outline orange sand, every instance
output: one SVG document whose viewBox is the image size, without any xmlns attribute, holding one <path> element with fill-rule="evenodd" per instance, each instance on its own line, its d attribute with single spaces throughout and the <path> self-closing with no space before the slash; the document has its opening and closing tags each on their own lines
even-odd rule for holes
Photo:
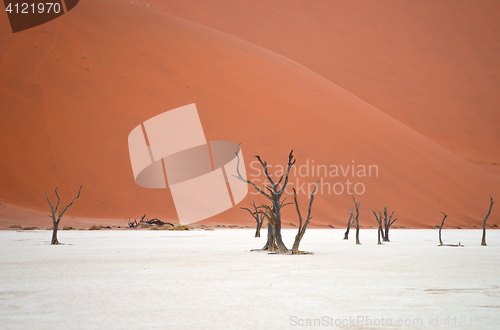
<svg viewBox="0 0 500 330">
<path fill-rule="evenodd" d="M 361 196 L 361 224 L 376 226 L 371 208 L 380 209 L 384 203 L 397 212 L 399 226 L 423 227 L 440 223 L 442 211 L 450 214 L 447 225 L 478 226 L 488 209 L 488 194 L 500 199 L 500 178 L 493 164 L 499 154 L 499 64 L 493 57 L 498 46 L 498 12 L 487 6 L 454 4 L 425 3 L 387 2 L 379 7 L 368 1 L 304 5 L 300 2 L 276 2 L 264 11 L 262 2 L 250 11 L 243 2 L 210 2 L 203 6 L 172 8 L 172 0 L 157 10 L 158 1 L 151 1 L 151 9 L 138 1 L 86 0 L 58 20 L 12 35 L 6 15 L 0 15 L 0 115 L 0 199 L 0 228 L 16 223 L 51 227 L 42 190 L 52 195 L 57 185 L 64 204 L 74 197 L 80 184 L 84 184 L 81 198 L 69 212 L 63 224 L 87 225 L 93 223 L 126 225 L 127 219 L 148 216 L 175 221 L 177 216 L 168 190 L 143 189 L 135 184 L 128 155 L 127 136 L 137 124 L 162 112 L 195 102 L 208 140 L 241 141 L 249 174 L 252 155 L 259 155 L 270 164 L 285 164 L 290 150 L 294 149 L 298 167 L 313 159 L 316 164 L 376 164 L 379 169 L 379 177 L 350 179 L 365 184 L 367 192 Z M 348 195 L 317 195 L 312 226 L 345 225 L 351 200 Z M 237 207 L 203 222 L 253 225 L 253 218 Z M 286 206 L 283 223 L 297 222 L 294 207 Z M 192 22 L 169 14 L 181 15 L 193 9 Z M 306 195 L 298 195 L 305 213 Z M 250 194 L 240 206 L 246 205 L 256 197 Z M 490 222 L 499 221 L 494 207 Z M 314 183 L 317 177 L 300 179 Z"/>
</svg>

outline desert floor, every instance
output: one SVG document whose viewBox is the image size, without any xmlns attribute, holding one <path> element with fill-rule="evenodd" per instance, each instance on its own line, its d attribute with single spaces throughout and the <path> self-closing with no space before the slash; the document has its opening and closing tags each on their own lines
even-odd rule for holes
<svg viewBox="0 0 500 330">
<path fill-rule="evenodd" d="M 465 247 L 437 247 L 438 231 L 430 229 L 417 230 L 399 229 L 391 231 L 391 242 L 377 247 L 375 229 L 362 230 L 360 234 L 362 245 L 355 245 L 353 230 L 348 241 L 342 240 L 344 229 L 308 229 L 300 247 L 315 255 L 273 255 L 249 250 L 264 246 L 265 238 L 253 238 L 254 231 L 249 229 L 218 229 L 214 231 L 120 231 L 112 230 L 90 231 L 59 231 L 59 241 L 65 245 L 49 246 L 51 231 L 0 231 L 0 323 L 4 329 L 104 328 L 109 329 L 276 329 L 299 328 L 394 329 L 448 328 L 471 329 L 499 329 L 500 287 L 500 230 L 487 231 L 487 247 L 480 247 L 481 230 L 442 230 L 445 243 L 462 243 Z M 296 231 L 284 229 L 284 242 L 291 247 Z"/>
</svg>

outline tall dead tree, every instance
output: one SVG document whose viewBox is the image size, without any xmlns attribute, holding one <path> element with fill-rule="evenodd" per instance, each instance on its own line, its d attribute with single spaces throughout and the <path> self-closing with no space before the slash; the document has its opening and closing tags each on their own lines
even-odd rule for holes
<svg viewBox="0 0 500 330">
<path fill-rule="evenodd" d="M 271 206 L 266 207 L 269 214 L 265 216 L 268 220 L 268 238 L 265 246 L 260 250 L 281 253 L 287 253 L 289 250 L 283 242 L 281 234 L 281 209 L 283 205 L 281 199 L 288 183 L 290 169 L 294 165 L 296 161 L 293 157 L 293 150 L 290 152 L 288 161 L 286 174 L 282 175 L 277 182 L 273 181 L 268 172 L 267 162 L 262 161 L 260 157 L 256 156 L 264 170 L 265 175 L 270 184 L 265 184 L 263 190 L 249 180 L 243 178 L 239 170 L 239 165 L 240 161 L 239 154 L 239 145 L 236 152 L 237 162 L 237 179 L 250 185 L 271 202 Z"/>
<path fill-rule="evenodd" d="M 356 214 L 354 215 L 352 208 L 351 211 L 353 218 L 354 223 L 356 227 L 356 244 L 361 244 L 359 240 L 359 229 L 360 231 L 359 222 L 359 208 L 360 202 L 355 200 L 354 195 L 355 194 L 351 192 L 352 198 L 354 203 Z"/>
<path fill-rule="evenodd" d="M 62 209 L 57 213 L 60 203 L 60 199 L 57 191 L 58 187 L 55 188 L 55 194 L 57 198 L 57 203 L 54 207 L 51 196 L 50 200 L 45 191 L 43 192 L 50 207 L 51 211 L 51 215 L 47 215 L 52 218 L 53 226 L 53 232 L 51 241 L 51 245 L 55 245 L 59 244 L 57 237 L 57 232 L 60 221 L 66 212 L 80 196 L 83 185 L 81 185 L 76 198 L 72 202 Z"/>
<path fill-rule="evenodd" d="M 350 214 L 350 216 L 347 223 L 347 227 L 346 231 L 344 235 L 344 240 L 348 240 L 348 237 L 351 226 L 352 228 L 353 222 L 351 220 L 353 219 L 353 215 L 352 208 L 349 208 Z"/>
<path fill-rule="evenodd" d="M 319 182 L 318 181 L 313 191 L 312 191 L 309 203 L 308 213 L 304 222 L 299 209 L 297 199 L 297 195 L 295 190 L 293 187 L 294 196 L 294 200 L 296 208 L 297 213 L 299 218 L 299 225 L 298 232 L 295 238 L 291 253 L 294 254 L 308 254 L 311 252 L 299 251 L 299 245 L 303 236 L 304 236 L 305 232 L 310 221 L 312 219 L 311 214 L 312 206 L 314 198 L 314 194 L 316 193 Z"/>
<path fill-rule="evenodd" d="M 444 217 L 441 224 L 439 231 L 439 238 L 440 246 L 443 246 L 443 243 L 441 237 L 441 231 L 444 225 L 445 219 L 449 216 L 443 212 L 441 213 L 445 216 Z"/>
<path fill-rule="evenodd" d="M 481 244 L 482 246 L 486 246 L 486 222 L 491 213 L 492 207 L 495 202 L 492 198 L 490 195 L 490 207 L 488 213 L 482 223 L 483 232 L 482 235 L 482 240 Z"/>
<path fill-rule="evenodd" d="M 254 211 L 253 211 L 248 208 L 240 207 L 240 209 L 247 210 L 252 216 L 256 222 L 256 230 L 254 238 L 255 237 L 260 237 L 260 232 L 265 216 L 260 211 L 256 205 L 255 206 L 255 201 L 249 204 L 253 207 Z"/>
</svg>

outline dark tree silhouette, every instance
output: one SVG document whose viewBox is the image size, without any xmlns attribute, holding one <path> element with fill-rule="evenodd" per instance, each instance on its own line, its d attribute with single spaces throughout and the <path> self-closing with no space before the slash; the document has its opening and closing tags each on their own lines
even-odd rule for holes
<svg viewBox="0 0 500 330">
<path fill-rule="evenodd" d="M 382 222 L 382 216 L 380 210 L 379 213 L 380 218 L 379 218 L 373 208 L 372 211 L 375 217 L 378 224 L 378 232 L 377 230 L 378 236 L 378 245 L 384 244 L 381 241 L 381 236 L 383 237 Z"/>
<path fill-rule="evenodd" d="M 389 237 L 389 230 L 390 228 L 398 218 L 392 219 L 395 211 L 393 211 L 389 217 L 388 213 L 387 208 L 384 204 L 383 208 L 384 210 L 383 214 L 379 209 L 379 216 L 377 216 L 376 212 L 372 209 L 373 213 L 375 216 L 379 225 L 380 233 L 382 240 L 386 242 L 390 242 Z"/>
<path fill-rule="evenodd" d="M 253 211 L 248 208 L 240 207 L 240 209 L 247 210 L 252 216 L 256 222 L 256 230 L 254 238 L 255 237 L 260 237 L 260 232 L 265 216 L 260 211 L 256 205 L 255 206 L 255 201 L 249 204 L 253 207 L 254 211 Z"/>
<path fill-rule="evenodd" d="M 449 216 L 443 212 L 441 213 L 445 216 L 444 217 L 442 221 L 441 225 L 439 229 L 439 238 L 440 246 L 443 246 L 443 243 L 441 237 L 441 231 L 444 225 L 445 219 Z"/>
<path fill-rule="evenodd" d="M 492 207 L 495 202 L 492 198 L 490 195 L 490 207 L 488 213 L 482 223 L 483 232 L 482 235 L 482 240 L 481 244 L 482 246 L 486 246 L 486 222 L 491 213 Z"/>
<path fill-rule="evenodd" d="M 353 200 L 356 213 L 354 216 L 353 210 L 354 209 L 350 208 L 351 213 L 356 229 L 356 244 L 361 244 L 359 240 L 359 229 L 360 231 L 359 222 L 359 208 L 360 202 L 355 200 L 354 195 L 355 194 L 351 191 L 352 198 Z"/>
<path fill-rule="evenodd" d="M 265 216 L 261 211 L 260 209 L 265 209 L 265 213 L 267 213 L 268 212 L 264 205 L 262 205 L 258 207 L 256 206 L 254 201 L 249 205 L 253 206 L 254 210 L 255 211 L 252 211 L 248 208 L 239 207 L 241 208 L 239 209 L 247 210 L 254 218 L 256 222 L 256 230 L 254 238 L 255 237 L 260 237 L 260 232 Z M 282 208 L 287 205 L 294 204 L 292 203 L 285 203 L 286 199 L 285 197 L 280 203 L 280 208 Z"/>
<path fill-rule="evenodd" d="M 311 214 L 312 206 L 314 198 L 314 194 L 316 193 L 319 180 L 316 185 L 311 194 L 307 216 L 304 222 L 300 212 L 297 200 L 297 195 L 295 190 L 293 187 L 294 196 L 294 200 L 296 208 L 297 213 L 299 218 L 299 225 L 298 232 L 295 238 L 291 253 L 294 254 L 309 254 L 311 252 L 299 251 L 299 245 L 303 236 L 304 236 L 305 232 L 310 221 L 312 219 Z"/>
<path fill-rule="evenodd" d="M 294 165 L 296 160 L 293 157 L 293 150 L 290 152 L 288 161 L 286 174 L 282 175 L 277 182 L 273 181 L 268 172 L 267 163 L 261 160 L 260 156 L 256 156 L 264 170 L 266 177 L 270 184 L 269 185 L 265 184 L 263 190 L 249 180 L 243 178 L 239 170 L 239 166 L 240 160 L 239 155 L 239 146 L 235 153 L 237 158 L 237 179 L 250 185 L 271 202 L 271 207 L 265 206 L 268 211 L 266 217 L 268 220 L 268 238 L 265 246 L 260 250 L 273 252 L 284 253 L 288 252 L 289 250 L 282 241 L 281 230 L 281 208 L 283 207 L 283 203 L 281 199 L 288 183 L 290 168 Z"/>
<path fill-rule="evenodd" d="M 463 244 L 462 246 L 460 241 L 458 244 L 443 244 L 441 237 L 441 231 L 444 225 L 445 219 L 450 215 L 448 215 L 443 212 L 441 213 L 445 216 L 444 217 L 441 224 L 439 231 L 439 242 L 440 242 L 439 246 L 446 246 L 459 247 L 463 247 Z"/>
<path fill-rule="evenodd" d="M 60 199 L 57 191 L 58 187 L 55 188 L 55 194 L 57 198 L 57 203 L 54 207 L 51 196 L 50 200 L 44 190 L 43 192 L 50 207 L 51 211 L 51 215 L 47 215 L 52 218 L 53 226 L 53 232 L 51 241 L 51 245 L 55 245 L 59 244 L 57 237 L 57 232 L 60 221 L 66 212 L 80 196 L 83 185 L 81 185 L 76 198 L 72 202 L 62 209 L 57 213 L 60 203 Z"/>
<path fill-rule="evenodd" d="M 347 223 L 347 227 L 346 231 L 344 235 L 344 240 L 348 240 L 348 237 L 350 229 L 353 225 L 353 221 L 350 221 L 353 219 L 353 215 L 352 208 L 349 208 L 350 214 L 350 216 Z"/>
</svg>

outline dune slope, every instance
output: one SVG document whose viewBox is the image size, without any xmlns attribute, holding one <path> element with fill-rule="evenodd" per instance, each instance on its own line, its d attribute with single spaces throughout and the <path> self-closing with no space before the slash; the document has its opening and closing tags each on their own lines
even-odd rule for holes
<svg viewBox="0 0 500 330">
<path fill-rule="evenodd" d="M 57 185 L 64 203 L 74 197 L 80 184 L 85 184 L 82 197 L 68 213 L 68 220 L 83 223 L 99 221 L 125 224 L 128 217 L 139 218 L 144 214 L 164 219 L 177 219 L 169 190 L 141 188 L 134 183 L 128 154 L 127 137 L 130 131 L 141 122 L 167 110 L 196 102 L 207 139 L 241 142 L 247 165 L 247 173 L 252 177 L 260 174 L 251 163 L 253 155 L 260 155 L 271 164 L 285 164 L 290 150 L 294 149 L 298 168 L 304 164 L 377 165 L 378 173 L 369 177 L 352 176 L 323 178 L 330 185 L 347 181 L 364 184 L 365 192 L 361 196 L 361 222 L 367 226 L 375 223 L 370 210 L 386 204 L 397 211 L 400 224 L 419 226 L 439 223 L 441 210 L 450 213 L 449 224 L 475 225 L 488 209 L 487 195 L 500 196 L 499 181 L 469 162 L 311 70 L 279 54 L 201 25 L 154 10 L 141 3 L 107 0 L 87 0 L 61 18 L 41 26 L 14 35 L 4 31 L 0 38 L 0 98 L 2 102 L 0 129 L 2 161 L 0 165 L 0 196 L 5 198 L 0 214 L 3 226 L 16 222 L 50 226 L 40 212 L 48 209 L 41 190 L 51 194 Z M 318 196 L 314 206 L 314 225 L 344 225 L 351 200 L 346 191 L 340 195 L 324 193 Z M 252 224 L 253 220 L 236 207 L 204 222 Z M 297 173 L 291 180 L 298 187 L 319 180 L 318 175 Z M 285 222 L 298 222 L 290 205 L 285 212 Z M 255 200 L 264 202 L 260 197 L 250 194 L 242 204 Z M 299 190 L 299 200 L 306 206 L 306 192 Z M 0 28 L 5 29 L 6 23 L 2 16 Z M 20 208 L 33 211 L 28 217 Z"/>
<path fill-rule="evenodd" d="M 201 1 L 150 0 L 152 8 L 211 27 L 281 54 L 311 69 L 395 118 L 494 175 L 500 178 L 500 64 L 498 60 L 500 48 L 500 4 L 487 0 L 476 1 L 473 6 L 469 1 L 408 1 L 386 0 L 376 2 L 363 0 L 346 1 L 260 0 L 252 1 L 234 0 Z"/>
</svg>

